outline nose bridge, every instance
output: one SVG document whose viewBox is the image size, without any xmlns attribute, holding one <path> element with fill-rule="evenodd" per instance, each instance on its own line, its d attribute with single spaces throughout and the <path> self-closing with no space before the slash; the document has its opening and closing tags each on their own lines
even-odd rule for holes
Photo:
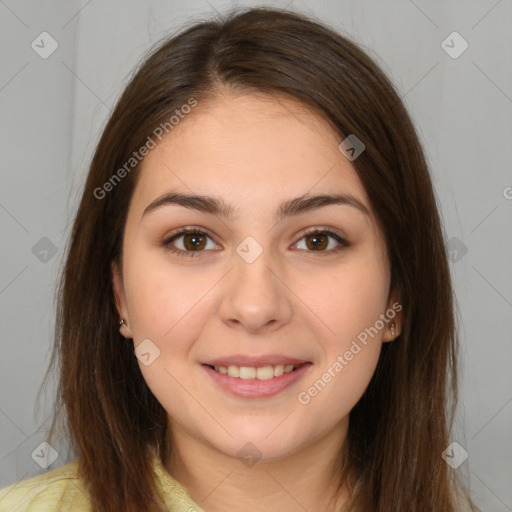
<svg viewBox="0 0 512 512">
<path fill-rule="evenodd" d="M 262 329 L 271 324 L 277 327 L 289 321 L 292 311 L 290 299 L 288 292 L 273 272 L 279 272 L 278 262 L 270 250 L 265 249 L 252 237 L 247 237 L 237 246 L 232 258 L 233 271 L 231 272 L 225 288 L 220 309 L 220 314 L 223 321 L 233 325 L 239 326 L 251 331 Z"/>
</svg>

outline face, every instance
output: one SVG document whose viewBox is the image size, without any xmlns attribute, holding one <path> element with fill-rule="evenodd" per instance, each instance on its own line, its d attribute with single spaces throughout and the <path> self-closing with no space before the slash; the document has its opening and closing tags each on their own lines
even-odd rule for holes
<svg viewBox="0 0 512 512">
<path fill-rule="evenodd" d="M 206 105 L 200 105 L 145 157 L 130 205 L 124 235 L 121 269 L 113 264 L 113 282 L 120 316 L 126 320 L 120 332 L 133 340 L 141 373 L 156 398 L 168 413 L 172 426 L 196 442 L 234 458 L 248 441 L 257 447 L 263 459 L 278 459 L 311 446 L 316 440 L 347 425 L 349 412 L 361 397 L 374 372 L 383 342 L 391 340 L 389 313 L 394 300 L 390 293 L 390 273 L 384 243 L 366 193 L 351 163 L 337 148 L 341 140 L 323 120 L 295 102 L 254 95 L 226 96 Z"/>
</svg>

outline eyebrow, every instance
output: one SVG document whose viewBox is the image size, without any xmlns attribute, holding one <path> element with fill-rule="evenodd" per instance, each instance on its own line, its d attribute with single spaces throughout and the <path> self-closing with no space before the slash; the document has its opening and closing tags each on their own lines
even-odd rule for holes
<svg viewBox="0 0 512 512">
<path fill-rule="evenodd" d="M 237 209 L 226 203 L 223 199 L 212 196 L 179 193 L 175 192 L 169 192 L 157 198 L 146 207 L 141 217 L 142 218 L 149 213 L 165 206 L 176 205 L 201 212 L 223 217 L 227 219 L 233 219 L 237 218 L 238 213 Z M 306 195 L 288 200 L 282 203 L 274 216 L 274 221 L 278 222 L 289 216 L 299 215 L 312 210 L 332 205 L 342 205 L 351 206 L 366 215 L 371 215 L 368 209 L 361 201 L 349 194 L 322 194 L 318 195 Z"/>
</svg>

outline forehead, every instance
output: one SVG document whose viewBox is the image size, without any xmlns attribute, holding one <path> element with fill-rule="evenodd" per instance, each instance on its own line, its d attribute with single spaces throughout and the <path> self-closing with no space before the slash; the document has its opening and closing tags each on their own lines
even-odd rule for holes
<svg viewBox="0 0 512 512">
<path fill-rule="evenodd" d="M 296 101 L 264 95 L 247 94 L 243 95 L 223 95 L 195 107 L 143 160 L 136 190 L 137 202 L 146 203 L 170 188 L 198 194 L 212 194 L 225 197 L 237 203 L 259 199 L 258 204 L 263 208 L 270 196 L 284 199 L 311 193 L 329 192 L 350 193 L 358 197 L 371 211 L 371 207 L 363 186 L 350 162 L 337 148 L 342 138 L 318 113 Z"/>
</svg>

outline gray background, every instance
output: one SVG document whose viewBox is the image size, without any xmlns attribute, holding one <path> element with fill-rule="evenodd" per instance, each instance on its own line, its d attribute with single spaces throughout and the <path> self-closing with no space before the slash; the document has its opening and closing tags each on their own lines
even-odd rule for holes
<svg viewBox="0 0 512 512">
<path fill-rule="evenodd" d="M 486 511 L 512 511 L 512 341 L 511 337 L 512 301 L 511 243 L 512 197 L 512 29 L 512 0 L 434 1 L 419 0 L 369 1 L 299 1 L 289 2 L 237 2 L 239 6 L 274 5 L 313 14 L 345 32 L 371 53 L 400 89 L 426 148 L 447 237 L 460 314 L 462 379 L 456 430 L 452 436 L 470 455 L 457 470 L 468 477 L 475 500 Z M 183 5 L 177 1 L 26 1 L 0 0 L 0 121 L 1 159 L 0 226 L 3 243 L 0 270 L 1 351 L 0 366 L 0 487 L 59 466 L 70 460 L 64 446 L 54 446 L 59 457 L 45 470 L 30 455 L 37 453 L 48 429 L 54 388 L 50 385 L 35 409 L 36 398 L 48 360 L 54 322 L 54 289 L 72 219 L 91 155 L 103 126 L 134 65 L 156 40 L 185 23 L 233 6 L 232 2 L 196 0 Z M 45 30 L 57 41 L 58 48 L 44 60 L 30 45 L 40 42 Z M 455 59 L 444 50 L 460 52 L 461 40 L 442 42 L 456 30 L 470 46 Z M 39 52 L 51 49 L 48 38 Z"/>
</svg>

